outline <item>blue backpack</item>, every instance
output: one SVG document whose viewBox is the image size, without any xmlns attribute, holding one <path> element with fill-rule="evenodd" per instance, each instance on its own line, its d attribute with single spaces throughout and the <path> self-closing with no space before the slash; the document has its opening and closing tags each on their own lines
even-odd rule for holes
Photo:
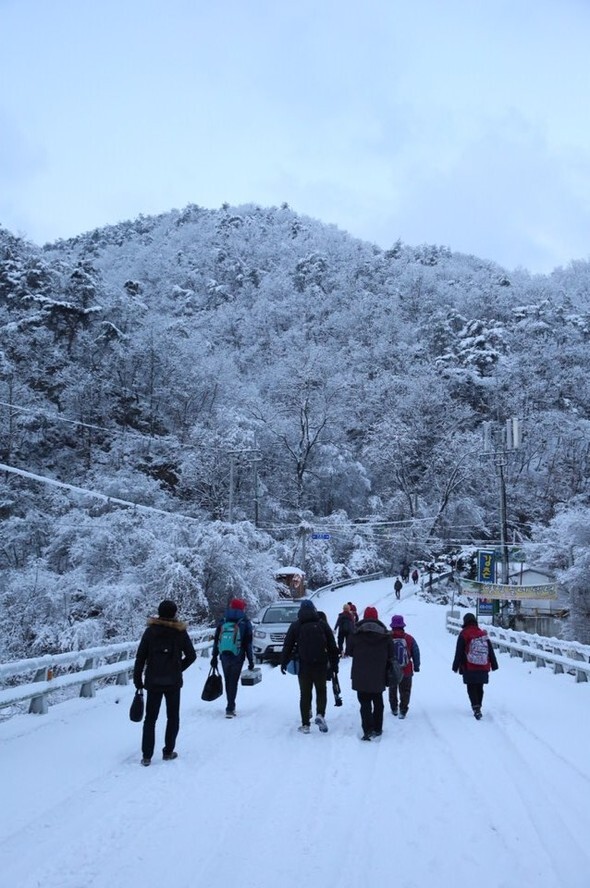
<svg viewBox="0 0 590 888">
<path fill-rule="evenodd" d="M 233 621 L 227 620 L 222 624 L 218 643 L 219 654 L 227 652 L 237 655 L 241 652 L 241 642 L 240 621 Z"/>
<path fill-rule="evenodd" d="M 409 651 L 407 641 L 405 637 L 393 638 L 394 646 L 394 659 L 399 665 L 403 669 L 407 666 L 410 661 Z"/>
</svg>

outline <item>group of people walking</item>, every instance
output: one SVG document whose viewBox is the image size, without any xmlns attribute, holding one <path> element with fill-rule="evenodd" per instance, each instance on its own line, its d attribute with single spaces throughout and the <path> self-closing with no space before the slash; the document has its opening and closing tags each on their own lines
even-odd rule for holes
<svg viewBox="0 0 590 888">
<path fill-rule="evenodd" d="M 285 638 L 281 656 L 280 672 L 295 671 L 299 682 L 300 733 L 310 733 L 312 719 L 322 733 L 328 732 L 326 717 L 328 681 L 338 677 L 340 658 L 351 657 L 351 684 L 358 697 L 363 741 L 369 741 L 382 735 L 385 709 L 383 694 L 387 688 L 391 714 L 404 720 L 409 710 L 413 676 L 420 671 L 420 650 L 415 638 L 407 632 L 404 617 L 395 613 L 387 627 L 373 606 L 366 607 L 361 619 L 346 618 L 350 624 L 338 643 L 325 615 L 310 599 L 301 602 L 296 621 L 291 624 Z M 177 620 L 177 605 L 168 599 L 159 604 L 158 617 L 150 617 L 138 648 L 133 675 L 135 688 L 148 691 L 142 737 L 142 765 L 149 766 L 154 752 L 156 723 L 163 699 L 167 705 L 163 760 L 174 760 L 177 756 L 175 746 L 179 728 L 180 691 L 183 683 L 182 674 L 197 658 L 184 621 Z M 215 630 L 211 665 L 216 668 L 220 658 L 225 681 L 227 719 L 234 716 L 238 683 L 245 660 L 253 670 L 252 625 L 245 613 L 246 603 L 238 598 L 231 600 Z M 457 642 L 451 670 L 462 675 L 474 716 L 478 721 L 482 716 L 483 692 L 490 672 L 499 668 L 489 636 L 478 625 L 474 614 L 466 613 Z M 335 624 L 340 636 L 340 616 L 351 612 L 350 603 L 344 606 Z"/>
</svg>

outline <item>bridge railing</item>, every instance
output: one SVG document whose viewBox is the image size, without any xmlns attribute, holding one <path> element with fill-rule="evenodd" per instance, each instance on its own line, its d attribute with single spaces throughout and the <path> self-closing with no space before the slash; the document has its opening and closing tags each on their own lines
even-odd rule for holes
<svg viewBox="0 0 590 888">
<path fill-rule="evenodd" d="M 321 593 L 331 591 L 351 585 L 355 585 L 364 582 L 383 578 L 383 572 L 376 572 L 358 577 L 354 577 L 339 581 L 334 582 L 321 587 L 309 593 L 309 598 L 320 597 Z"/>
<path fill-rule="evenodd" d="M 133 669 L 138 642 L 133 641 L 59 654 L 50 654 L 34 658 L 0 664 L 0 708 L 30 700 L 29 713 L 47 714 L 49 695 L 64 689 L 80 686 L 80 697 L 95 697 L 97 683 L 114 678 L 117 685 L 127 685 Z M 208 628 L 189 633 L 197 651 L 201 656 L 208 656 L 212 648 L 214 629 Z"/>
<path fill-rule="evenodd" d="M 567 641 L 551 637 L 547 637 L 486 625 L 485 628 L 498 651 L 508 653 L 513 657 L 519 656 L 524 662 L 534 662 L 537 667 L 552 667 L 554 673 L 566 673 L 574 675 L 577 683 L 590 681 L 590 646 L 574 641 Z M 448 631 L 457 636 L 462 628 L 462 620 L 449 611 L 446 622 Z"/>
</svg>

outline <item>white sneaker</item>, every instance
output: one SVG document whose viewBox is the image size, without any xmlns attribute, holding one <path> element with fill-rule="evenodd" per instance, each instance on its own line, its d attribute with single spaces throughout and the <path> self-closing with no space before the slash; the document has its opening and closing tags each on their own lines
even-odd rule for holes
<svg viewBox="0 0 590 888">
<path fill-rule="evenodd" d="M 310 732 L 310 726 L 308 725 L 302 725 L 298 727 L 298 731 L 305 734 L 309 734 Z"/>
<path fill-rule="evenodd" d="M 320 732 L 324 733 L 328 732 L 328 727 L 324 717 L 318 714 L 315 719 L 315 724 L 319 726 Z"/>
</svg>

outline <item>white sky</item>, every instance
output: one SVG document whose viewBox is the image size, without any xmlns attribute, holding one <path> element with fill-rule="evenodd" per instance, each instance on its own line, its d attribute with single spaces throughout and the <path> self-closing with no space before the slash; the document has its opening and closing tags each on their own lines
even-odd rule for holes
<svg viewBox="0 0 590 888">
<path fill-rule="evenodd" d="M 212 208 L 251 202 L 266 206 L 288 202 L 292 208 L 387 248 L 399 237 L 408 244 L 438 243 L 502 263 L 541 272 L 590 254 L 590 3 L 583 0 L 285 0 L 0 0 L 0 224 L 39 243 L 191 203 Z"/>
<path fill-rule="evenodd" d="M 19 888 L 147 888 L 234 885 L 246 888 L 358 888 L 363 885 L 394 885 L 403 888 L 451 888 L 471 884 L 483 888 L 587 888 L 590 869 L 590 764 L 588 742 L 590 685 L 499 652 L 499 667 L 486 686 L 482 721 L 473 719 L 464 685 L 450 670 L 456 639 L 445 630 L 445 608 L 417 600 L 410 585 L 403 590 L 401 603 L 394 601 L 391 578 L 322 594 L 319 602 L 333 623 L 344 599 L 354 600 L 360 610 L 372 603 L 386 624 L 394 612 L 402 613 L 421 650 L 421 672 L 415 678 L 408 718 L 402 722 L 386 711 L 383 737 L 370 743 L 362 743 L 358 703 L 349 682 L 350 661 L 341 661 L 342 708 L 327 707 L 328 734 L 300 735 L 297 679 L 264 665 L 262 684 L 238 690 L 236 720 L 224 719 L 224 699 L 204 704 L 199 698 L 209 663 L 202 657 L 185 674 L 177 761 L 166 764 L 156 755 L 149 769 L 139 766 L 141 726 L 127 720 L 134 687 L 110 687 L 91 699 L 76 699 L 50 707 L 48 715 L 21 715 L 0 723 L 0 868 L 2 884 Z M 161 748 L 164 726 L 163 713 L 157 725 L 157 750 Z"/>
</svg>

